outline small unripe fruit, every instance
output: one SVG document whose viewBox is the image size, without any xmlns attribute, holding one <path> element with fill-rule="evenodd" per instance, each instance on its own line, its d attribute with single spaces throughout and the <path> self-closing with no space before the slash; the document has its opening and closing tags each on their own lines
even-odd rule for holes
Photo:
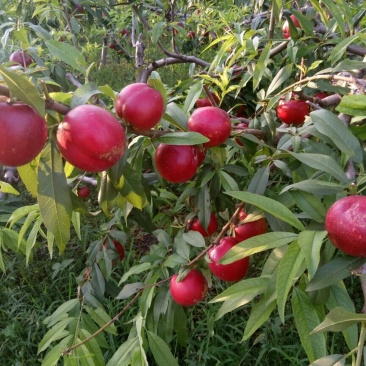
<svg viewBox="0 0 366 366">
<path fill-rule="evenodd" d="M 204 276 L 196 269 L 191 269 L 188 273 L 183 280 L 178 282 L 177 279 L 178 275 L 176 274 L 171 278 L 170 283 L 170 290 L 173 300 L 178 304 L 184 306 L 192 306 L 196 304 L 204 299 L 208 290 L 208 285 L 206 280 Z"/>
</svg>

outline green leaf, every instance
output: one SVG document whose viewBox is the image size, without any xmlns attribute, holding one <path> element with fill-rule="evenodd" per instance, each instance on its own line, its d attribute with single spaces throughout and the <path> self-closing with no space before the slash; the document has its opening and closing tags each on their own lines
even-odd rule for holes
<svg viewBox="0 0 366 366">
<path fill-rule="evenodd" d="M 239 200 L 253 205 L 285 222 L 286 222 L 301 231 L 304 230 L 304 226 L 288 208 L 281 203 L 274 200 L 254 193 L 237 191 L 231 192 L 224 192 L 227 194 Z"/>
<path fill-rule="evenodd" d="M 186 114 L 176 103 L 172 102 L 167 105 L 167 106 L 166 110 L 163 116 L 164 119 L 168 121 L 174 126 L 184 131 L 187 131 L 187 124 L 188 118 Z"/>
<path fill-rule="evenodd" d="M 299 334 L 302 345 L 310 361 L 311 362 L 327 354 L 326 339 L 325 335 L 321 334 L 309 334 L 320 322 L 317 310 L 311 302 L 308 296 L 304 292 L 297 288 L 295 288 L 292 295 L 292 309 L 298 334 Z"/>
<path fill-rule="evenodd" d="M 63 252 L 70 237 L 71 218 L 72 206 L 68 184 L 64 173 L 62 160 L 60 155 L 54 145 L 54 140 L 51 144 L 47 144 L 41 155 L 38 171 L 38 201 L 42 218 L 46 227 L 54 236 L 60 252 Z"/>
<path fill-rule="evenodd" d="M 326 214 L 326 210 L 323 204 L 320 199 L 316 196 L 310 193 L 302 191 L 292 190 L 294 191 L 290 191 L 291 195 L 294 199 L 298 207 L 312 219 L 317 222 L 323 223 Z"/>
<path fill-rule="evenodd" d="M 302 163 L 307 165 L 322 172 L 328 173 L 329 174 L 342 183 L 346 183 L 349 180 L 346 174 L 335 160 L 329 156 L 324 155 L 320 154 L 310 153 L 299 153 L 289 152 L 291 155 Z"/>
<path fill-rule="evenodd" d="M 288 248 L 284 256 L 279 264 L 276 286 L 277 300 L 279 316 L 283 324 L 285 321 L 285 307 L 288 295 L 291 288 L 299 275 L 299 271 L 301 267 L 304 260 L 304 255 L 297 241 L 294 241 Z"/>
<path fill-rule="evenodd" d="M 38 181 L 38 175 L 37 171 L 39 165 L 35 166 L 34 161 L 30 163 L 19 167 L 17 167 L 18 173 L 22 181 L 32 196 L 32 197 L 36 197 L 37 193 Z"/>
<path fill-rule="evenodd" d="M 313 329 L 312 334 L 330 331 L 335 332 L 339 332 L 344 330 L 351 326 L 360 322 L 366 322 L 366 314 L 359 314 L 352 312 L 350 312 L 340 307 L 338 307 L 331 310 L 326 316 L 323 322 Z"/>
<path fill-rule="evenodd" d="M 63 352 L 73 337 L 73 335 L 70 335 L 65 338 L 58 344 L 53 347 L 46 355 L 43 360 L 41 366 L 55 366 L 59 363 L 58 362 L 61 357 Z"/>
<path fill-rule="evenodd" d="M 86 104 L 92 96 L 103 93 L 101 91 L 95 83 L 91 82 L 89 82 L 79 87 L 75 90 L 71 99 L 71 107 L 72 109 L 78 106 Z"/>
<path fill-rule="evenodd" d="M 325 181 L 313 179 L 309 179 L 300 182 L 288 185 L 281 190 L 280 195 L 290 190 L 296 189 L 311 193 L 317 195 L 323 196 L 324 195 L 330 195 L 338 193 L 344 191 L 348 186 L 348 184 L 341 184 Z"/>
<path fill-rule="evenodd" d="M 270 95 L 272 93 L 280 87 L 290 76 L 292 74 L 293 64 L 288 64 L 279 70 L 273 79 L 267 90 L 266 95 L 267 99 Z"/>
<path fill-rule="evenodd" d="M 167 22 L 156 22 L 152 28 L 150 32 L 153 44 L 156 44 L 163 33 L 165 29 L 166 23 Z"/>
<path fill-rule="evenodd" d="M 33 107 L 38 113 L 41 117 L 45 117 L 45 101 L 41 97 L 37 88 L 27 77 L 22 74 L 18 74 L 5 68 L 4 66 L 0 65 L 0 73 L 9 89 L 12 97 L 14 97 Z"/>
<path fill-rule="evenodd" d="M 172 132 L 161 136 L 160 137 L 156 139 L 156 142 L 174 145 L 193 145 L 202 144 L 208 142 L 209 140 L 208 138 L 197 132 Z"/>
<path fill-rule="evenodd" d="M 272 46 L 272 42 L 268 42 L 265 47 L 261 52 L 256 65 L 255 66 L 253 78 L 253 90 L 255 90 L 258 86 L 267 68 L 267 65 L 270 59 L 270 51 Z"/>
<path fill-rule="evenodd" d="M 116 297 L 116 299 L 127 299 L 127 298 L 141 290 L 143 287 L 144 289 L 144 284 L 141 282 L 138 282 L 134 283 L 125 285 Z"/>
<path fill-rule="evenodd" d="M 331 355 L 325 356 L 318 359 L 311 363 L 309 366 L 344 366 L 345 364 L 346 358 L 347 357 L 341 354 L 333 354 Z"/>
<path fill-rule="evenodd" d="M 15 195 L 19 195 L 20 193 L 10 184 L 6 182 L 2 181 L 0 181 L 0 191 L 4 193 L 7 193 Z"/>
<path fill-rule="evenodd" d="M 167 102 L 167 94 L 164 83 L 158 78 L 150 77 L 147 82 L 148 85 L 159 92 L 161 95 L 163 99 L 164 103 L 164 109 L 166 108 Z"/>
<path fill-rule="evenodd" d="M 260 327 L 263 325 L 263 324 L 269 317 L 276 306 L 276 301 L 270 301 L 264 296 L 258 301 L 253 304 L 251 313 L 247 321 L 243 336 L 242 341 L 248 340 L 253 333 Z"/>
<path fill-rule="evenodd" d="M 239 190 L 239 188 L 237 182 L 227 173 L 221 170 L 217 172 L 220 179 L 221 184 L 225 191 L 235 191 Z"/>
<path fill-rule="evenodd" d="M 52 315 L 49 316 L 43 320 L 43 324 L 45 324 L 49 327 L 51 327 L 58 322 L 66 317 L 68 312 L 78 305 L 80 305 L 80 300 L 78 299 L 72 299 L 68 301 L 67 301 L 59 306 Z"/>
<path fill-rule="evenodd" d="M 313 291 L 321 289 L 332 285 L 346 278 L 351 275 L 351 271 L 359 267 L 365 263 L 365 258 L 354 257 L 350 256 L 342 256 L 333 259 L 321 267 L 319 267 L 314 276 L 307 286 L 307 291 Z"/>
<path fill-rule="evenodd" d="M 120 285 L 126 281 L 129 277 L 135 274 L 138 274 L 148 270 L 152 267 L 152 263 L 141 263 L 132 267 L 126 272 L 123 275 L 119 283 L 119 285 Z"/>
<path fill-rule="evenodd" d="M 356 34 L 353 35 L 341 40 L 331 51 L 330 54 L 330 58 L 331 64 L 332 66 L 341 59 L 344 55 L 348 46 L 359 38 L 360 37 Z M 337 12 L 340 16 L 341 18 L 341 13 Z M 341 26 L 340 29 L 342 28 Z"/>
<path fill-rule="evenodd" d="M 199 80 L 201 81 L 195 83 L 189 88 L 188 93 L 186 97 L 184 102 L 183 111 L 187 113 L 193 108 L 197 100 L 200 96 L 202 92 L 203 86 L 203 80 Z"/>
<path fill-rule="evenodd" d="M 354 116 L 366 116 L 366 95 L 362 94 L 358 94 L 356 95 L 347 95 L 343 96 L 340 103 L 339 104 L 336 108 L 337 111 L 341 113 L 345 113 Z"/>
<path fill-rule="evenodd" d="M 356 162 L 361 163 L 363 160 L 363 150 L 361 145 L 359 141 L 337 116 L 329 111 L 324 109 L 309 113 L 317 130 L 331 139 L 334 144 L 345 154 L 349 157 L 354 159 Z M 366 98 L 364 100 L 366 103 Z"/>
<path fill-rule="evenodd" d="M 324 0 L 323 3 L 324 4 L 328 7 L 330 13 L 336 20 L 336 24 L 338 25 L 337 29 L 338 28 L 342 36 L 342 38 L 344 37 L 345 33 L 346 26 L 344 20 L 344 15 L 340 9 L 339 4 L 336 4 L 334 1 L 330 0 Z"/>
<path fill-rule="evenodd" d="M 285 245 L 292 242 L 297 239 L 298 235 L 294 233 L 288 232 L 272 232 L 259 235 L 255 236 L 245 240 L 237 244 L 233 247 L 220 259 L 219 263 L 224 264 L 228 264 L 248 256 Z"/>
<path fill-rule="evenodd" d="M 84 346 L 86 347 L 87 351 L 87 355 L 86 355 L 91 361 L 93 366 L 104 366 L 105 364 L 104 358 L 100 347 L 96 339 L 97 338 L 90 338 L 86 344 Z M 80 329 L 79 334 L 80 340 L 82 341 L 86 339 L 87 338 L 91 337 L 91 333 L 84 329 Z"/>
<path fill-rule="evenodd" d="M 175 359 L 168 346 L 164 341 L 164 340 L 152 332 L 148 331 L 147 332 L 149 344 L 150 349 L 153 355 L 155 360 L 159 366 L 178 366 L 178 363 L 176 359 Z"/>
<path fill-rule="evenodd" d="M 49 50 L 52 55 L 58 59 L 64 62 L 76 70 L 80 72 L 85 76 L 86 72 L 87 63 L 83 55 L 73 46 L 67 43 L 63 42 L 59 42 L 55 40 L 50 40 L 45 42 L 45 43 Z"/>
<path fill-rule="evenodd" d="M 298 242 L 304 254 L 307 267 L 309 273 L 309 277 L 312 278 L 315 274 L 320 262 L 320 253 L 324 238 L 328 235 L 326 231 L 315 231 L 305 230 L 299 234 Z"/>
<path fill-rule="evenodd" d="M 125 342 L 120 345 L 120 346 L 109 361 L 106 366 L 124 366 L 129 365 L 130 362 L 135 351 L 139 346 L 139 341 L 138 337 L 134 337 L 129 339 Z"/>
<path fill-rule="evenodd" d="M 96 324 L 100 327 L 104 326 L 111 321 L 111 318 L 101 306 L 100 306 L 96 308 L 95 309 L 89 306 L 84 307 L 88 313 Z M 117 335 L 117 331 L 116 326 L 112 323 L 104 330 L 107 332 L 113 335 Z"/>
<path fill-rule="evenodd" d="M 191 230 L 182 234 L 183 240 L 184 240 L 189 244 L 195 247 L 202 248 L 203 248 L 206 246 L 204 238 L 201 233 Z"/>
</svg>

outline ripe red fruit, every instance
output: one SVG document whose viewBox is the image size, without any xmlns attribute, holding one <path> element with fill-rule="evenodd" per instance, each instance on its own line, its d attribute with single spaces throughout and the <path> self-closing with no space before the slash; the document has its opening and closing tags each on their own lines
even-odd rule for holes
<svg viewBox="0 0 366 366">
<path fill-rule="evenodd" d="M 178 283 L 177 279 L 178 275 L 176 274 L 171 278 L 170 283 L 170 290 L 172 297 L 177 304 L 184 306 L 192 306 L 196 304 L 204 299 L 208 290 L 208 285 L 206 280 L 204 276 L 196 269 L 191 269 L 188 273 L 184 279 Z"/>
<path fill-rule="evenodd" d="M 196 153 L 197 159 L 197 163 L 199 167 L 203 162 L 206 156 L 206 154 L 207 150 L 205 148 L 198 146 L 194 146 L 194 148 Z"/>
<path fill-rule="evenodd" d="M 109 48 L 111 49 L 115 49 L 116 48 L 116 44 L 115 43 L 111 43 L 110 45 L 109 43 Z"/>
<path fill-rule="evenodd" d="M 150 129 L 158 123 L 163 115 L 165 107 L 163 98 L 160 92 L 156 90 L 144 83 L 135 83 L 124 87 L 118 95 L 115 104 L 116 115 L 125 120 L 135 128 L 139 130 Z"/>
<path fill-rule="evenodd" d="M 325 217 L 325 229 L 327 230 L 329 239 L 334 245 L 342 251 L 352 256 L 366 257 L 366 196 L 356 195 L 344 197 L 338 200 L 331 205 Z"/>
<path fill-rule="evenodd" d="M 282 27 L 282 31 L 284 38 L 289 39 L 291 35 L 290 34 L 290 29 L 288 20 L 286 20 L 283 25 Z M 291 15 L 290 17 L 294 24 L 296 28 L 301 28 L 300 24 L 298 20 L 295 16 L 296 15 Z"/>
<path fill-rule="evenodd" d="M 235 227 L 235 238 L 240 242 L 255 236 L 267 233 L 268 229 L 267 224 L 265 218 L 260 218 L 259 220 L 242 223 Z"/>
<path fill-rule="evenodd" d="M 77 189 L 77 193 L 78 197 L 83 198 L 88 198 L 90 195 L 90 188 L 87 186 L 78 186 Z"/>
<path fill-rule="evenodd" d="M 192 222 L 190 226 L 190 230 L 197 231 L 199 232 L 205 237 L 211 236 L 217 230 L 218 226 L 218 221 L 216 215 L 213 213 L 211 213 L 210 220 L 208 225 L 207 230 L 204 229 L 199 220 L 198 217 L 195 217 Z"/>
<path fill-rule="evenodd" d="M 239 212 L 239 220 L 242 221 L 247 217 L 247 214 L 244 209 L 241 209 Z"/>
<path fill-rule="evenodd" d="M 23 67 L 27 67 L 33 63 L 34 61 L 31 56 L 27 53 L 23 51 L 14 51 L 10 56 L 9 61 L 12 62 L 22 65 Z"/>
<path fill-rule="evenodd" d="M 195 37 L 195 32 L 194 31 L 190 31 L 187 33 L 187 37 L 190 39 L 196 38 Z"/>
<path fill-rule="evenodd" d="M 124 153 L 126 146 L 126 141 L 124 129 L 117 119 L 108 111 L 100 107 L 92 105 L 81 105 L 68 112 L 64 118 L 64 121 L 59 124 L 57 132 L 57 143 L 61 153 L 66 160 L 77 168 L 90 172 L 100 172 L 108 169 L 117 163 Z"/>
<path fill-rule="evenodd" d="M 122 244 L 116 240 L 113 239 L 112 241 L 114 246 L 114 249 L 118 252 L 119 256 L 119 260 L 121 261 L 123 260 L 125 256 L 125 252 L 124 248 Z M 106 249 L 108 249 L 108 246 L 107 239 L 105 239 L 103 244 Z"/>
<path fill-rule="evenodd" d="M 320 92 L 318 92 L 313 96 L 320 99 L 323 99 L 329 96 L 328 93 L 319 91 Z"/>
<path fill-rule="evenodd" d="M 308 104 L 303 100 L 298 100 L 292 99 L 288 101 L 281 100 L 277 108 L 277 114 L 280 120 L 285 123 L 290 125 L 291 124 L 296 126 L 300 125 L 304 122 L 306 117 L 310 113 L 310 108 Z"/>
<path fill-rule="evenodd" d="M 124 28 L 120 30 L 120 34 L 123 36 L 128 34 L 129 33 L 128 29 Z"/>
<path fill-rule="evenodd" d="M 208 107 L 213 106 L 209 98 L 207 97 L 205 98 L 199 98 L 196 102 L 196 106 L 197 108 Z M 220 101 L 218 97 L 213 93 L 212 92 L 210 93 L 213 99 L 217 105 L 218 105 Z"/>
<path fill-rule="evenodd" d="M 0 165 L 11 166 L 19 166 L 24 165 L 30 162 L 42 151 L 47 139 L 47 125 L 45 119 L 40 116 L 31 106 L 21 103 L 17 103 L 9 104 L 0 100 Z"/>
<path fill-rule="evenodd" d="M 225 142 L 226 139 L 230 136 L 231 130 L 231 121 L 229 116 L 226 111 L 220 108 L 211 106 L 212 107 L 206 107 L 198 108 L 193 112 L 188 121 L 187 124 L 189 130 L 200 133 L 211 140 L 203 145 L 206 147 L 212 147 L 217 146 Z"/>
<path fill-rule="evenodd" d="M 244 278 L 248 271 L 249 265 L 249 257 L 244 258 L 236 261 L 229 264 L 219 264 L 220 259 L 234 246 L 238 243 L 237 239 L 233 237 L 227 236 L 221 239 L 218 245 L 213 246 L 208 252 L 208 256 L 211 261 L 208 265 L 213 274 L 220 279 L 226 281 L 234 282 L 239 281 Z"/>
<path fill-rule="evenodd" d="M 162 177 L 168 181 L 174 183 L 182 183 L 191 179 L 197 171 L 198 165 L 198 161 L 196 151 L 194 146 L 182 145 L 170 145 L 161 143 L 157 148 L 155 154 L 155 162 L 156 168 Z"/>
</svg>

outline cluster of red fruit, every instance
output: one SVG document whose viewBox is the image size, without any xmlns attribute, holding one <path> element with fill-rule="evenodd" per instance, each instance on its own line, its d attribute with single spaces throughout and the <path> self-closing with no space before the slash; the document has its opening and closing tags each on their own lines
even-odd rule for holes
<svg viewBox="0 0 366 366">
<path fill-rule="evenodd" d="M 226 236 L 221 239 L 218 244 L 209 249 L 207 255 L 208 265 L 212 273 L 218 278 L 224 281 L 233 282 L 242 280 L 248 272 L 249 264 L 249 256 L 228 264 L 220 264 L 219 262 L 228 251 L 238 243 L 254 236 L 266 233 L 268 229 L 266 220 L 262 217 L 254 221 L 246 221 L 247 216 L 244 210 L 241 210 L 239 214 L 239 223 L 234 230 L 234 236 Z M 178 274 L 173 275 L 170 281 L 170 292 L 175 302 L 183 306 L 193 306 L 204 299 L 208 290 L 208 284 L 206 279 L 201 272 L 196 269 L 190 269 L 186 274 L 182 280 L 178 281 Z M 214 213 L 211 213 L 210 220 L 206 230 L 203 228 L 198 218 L 193 219 L 189 224 L 189 229 L 200 232 L 205 237 L 211 236 L 218 229 L 218 220 Z"/>
</svg>

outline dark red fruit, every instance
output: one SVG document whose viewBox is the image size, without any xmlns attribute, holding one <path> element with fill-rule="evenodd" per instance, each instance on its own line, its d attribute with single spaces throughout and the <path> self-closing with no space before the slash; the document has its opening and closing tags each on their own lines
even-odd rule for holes
<svg viewBox="0 0 366 366">
<path fill-rule="evenodd" d="M 9 61 L 12 62 L 22 65 L 23 67 L 27 67 L 33 63 L 34 61 L 31 56 L 27 53 L 23 51 L 14 51 L 10 56 Z"/>
<path fill-rule="evenodd" d="M 121 90 L 116 99 L 115 106 L 116 114 L 134 127 L 134 128 L 139 130 L 150 129 L 158 123 L 163 115 L 165 107 L 163 98 L 160 92 L 156 90 L 144 83 L 135 83 L 127 86 Z"/>
<path fill-rule="evenodd" d="M 205 98 L 201 98 L 196 101 L 196 107 L 199 108 L 213 106 L 209 98 L 207 97 Z M 213 99 L 217 105 L 218 105 L 220 101 L 218 97 L 213 93 L 212 92 L 210 93 Z"/>
<path fill-rule="evenodd" d="M 198 217 L 195 217 L 192 222 L 190 226 L 190 230 L 197 231 L 199 232 L 205 237 L 211 236 L 217 230 L 218 226 L 218 221 L 216 215 L 213 213 L 211 213 L 210 220 L 208 225 L 207 230 L 204 229 L 199 220 Z"/>
<path fill-rule="evenodd" d="M 230 135 L 231 131 L 231 121 L 229 116 L 226 111 L 220 108 L 210 106 L 212 107 L 207 107 L 197 108 L 192 114 L 187 123 L 188 129 L 192 131 L 200 133 L 211 140 L 203 145 L 206 147 L 212 147 L 217 146 L 225 142 Z"/>
<path fill-rule="evenodd" d="M 161 143 L 157 148 L 155 154 L 155 162 L 156 168 L 162 177 L 168 181 L 174 183 L 182 183 L 191 179 L 197 171 L 198 163 L 197 155 L 194 146 L 182 145 L 170 145 Z"/>
<path fill-rule="evenodd" d="M 255 221 L 251 221 L 244 223 L 242 223 L 235 227 L 235 238 L 240 242 L 255 236 L 267 233 L 268 229 L 267 224 L 265 218 L 261 218 Z"/>
<path fill-rule="evenodd" d="M 77 189 L 77 193 L 78 197 L 83 198 L 88 198 L 90 195 L 90 188 L 87 186 L 78 186 Z"/>
<path fill-rule="evenodd" d="M 322 91 L 318 92 L 313 96 L 320 99 L 323 99 L 329 96 L 329 94 L 325 92 L 320 92 Z"/>
<path fill-rule="evenodd" d="M 289 39 L 291 35 L 290 33 L 290 29 L 288 20 L 286 20 L 283 25 L 282 27 L 282 31 L 284 38 Z M 293 15 L 290 16 L 290 17 L 294 24 L 296 28 L 301 28 L 300 24 L 297 18 Z"/>
<path fill-rule="evenodd" d="M 203 162 L 206 156 L 207 151 L 204 147 L 198 146 L 194 146 L 195 151 L 196 153 L 198 166 L 200 166 Z"/>
<path fill-rule="evenodd" d="M 128 29 L 124 28 L 120 30 L 120 34 L 123 36 L 128 34 L 129 33 Z"/>
<path fill-rule="evenodd" d="M 108 111 L 100 107 L 92 105 L 81 105 L 68 112 L 64 118 L 64 121 L 59 124 L 57 132 L 57 143 L 61 153 L 68 162 L 78 168 L 90 172 L 100 172 L 108 169 L 117 163 L 124 153 L 126 146 L 126 141 L 124 129 L 117 119 Z"/>
<path fill-rule="evenodd" d="M 115 49 L 116 48 L 116 44 L 115 43 L 111 43 L 110 45 L 109 43 L 109 48 L 111 49 Z"/>
<path fill-rule="evenodd" d="M 121 261 L 123 260 L 125 256 L 125 252 L 124 248 L 122 244 L 116 240 L 112 240 L 114 248 L 110 248 L 113 249 L 114 249 L 118 252 L 119 256 L 119 260 Z M 103 244 L 106 249 L 109 249 L 108 246 L 107 239 L 106 239 Z"/>
<path fill-rule="evenodd" d="M 0 100 L 0 165 L 10 166 L 14 167 L 24 165 L 32 161 L 42 150 L 45 145 L 47 138 L 47 125 L 45 119 L 40 116 L 31 106 L 21 103 L 15 103 L 9 104 Z"/>
<path fill-rule="evenodd" d="M 211 261 L 208 265 L 213 274 L 220 279 L 226 281 L 234 282 L 239 281 L 244 278 L 248 271 L 249 265 L 249 257 L 244 258 L 236 261 L 229 264 L 220 264 L 218 263 L 225 254 L 234 246 L 238 243 L 237 239 L 233 237 L 227 236 L 221 239 L 218 245 L 213 246 L 208 252 L 208 256 Z"/>
<path fill-rule="evenodd" d="M 342 198 L 333 203 L 330 207 L 325 218 L 325 229 L 327 230 L 329 239 L 334 245 L 342 251 L 352 256 L 366 257 L 366 196 L 356 195 Z"/>
<path fill-rule="evenodd" d="M 308 104 L 303 100 L 298 100 L 292 99 L 288 101 L 281 100 L 277 108 L 277 114 L 280 120 L 285 123 L 291 125 L 291 124 L 297 126 L 303 124 L 307 115 L 309 114 L 310 108 Z"/>
<path fill-rule="evenodd" d="M 172 297 L 177 304 L 184 306 L 192 306 L 196 304 L 204 299 L 208 290 L 208 285 L 206 280 L 204 276 L 196 269 L 191 269 L 182 281 L 178 282 L 177 279 L 178 275 L 176 274 L 171 278 L 170 283 L 170 290 Z"/>
<path fill-rule="evenodd" d="M 194 31 L 190 31 L 187 33 L 187 37 L 190 39 L 196 38 L 195 37 L 195 32 Z"/>
</svg>

